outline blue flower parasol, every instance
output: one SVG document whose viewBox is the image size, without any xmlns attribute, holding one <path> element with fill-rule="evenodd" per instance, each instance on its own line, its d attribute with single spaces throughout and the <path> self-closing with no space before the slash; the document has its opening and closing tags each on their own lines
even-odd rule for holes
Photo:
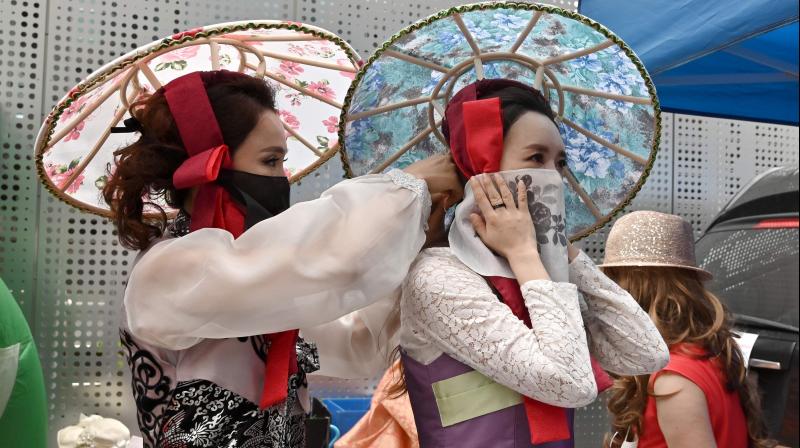
<svg viewBox="0 0 800 448">
<path fill-rule="evenodd" d="M 603 26 L 582 15 L 546 5 L 510 2 L 485 2 L 447 9 L 401 30 L 380 48 L 360 71 L 348 91 L 340 120 L 339 138 L 346 173 L 353 176 L 399 168 L 434 154 L 446 153 L 448 149 L 440 127 L 447 101 L 455 92 L 479 79 L 506 78 L 529 84 L 542 91 L 549 100 L 556 114 L 567 150 L 568 168 L 564 171 L 567 217 L 567 232 L 573 240 L 585 237 L 608 222 L 630 202 L 642 186 L 654 162 L 660 136 L 660 112 L 654 86 L 640 61 L 626 44 Z"/>
</svg>

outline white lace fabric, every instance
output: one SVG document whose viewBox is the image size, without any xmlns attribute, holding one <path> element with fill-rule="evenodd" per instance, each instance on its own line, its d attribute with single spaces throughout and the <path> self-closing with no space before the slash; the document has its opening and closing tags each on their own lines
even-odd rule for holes
<svg viewBox="0 0 800 448">
<path fill-rule="evenodd" d="M 668 347 L 650 318 L 630 294 L 603 274 L 586 254 L 582 252 L 570 263 L 570 282 L 574 283 L 582 293 L 583 320 L 588 332 L 591 352 L 604 369 L 619 375 L 639 375 L 648 374 L 662 369 L 669 361 Z"/>
<path fill-rule="evenodd" d="M 520 287 L 531 317 L 532 329 L 527 328 L 495 295 L 485 280 L 454 257 L 447 247 L 424 250 L 415 262 L 404 285 L 401 303 L 401 322 L 400 345 L 414 360 L 428 365 L 444 353 L 517 392 L 543 402 L 564 407 L 580 407 L 592 402 L 596 396 L 596 386 L 589 359 L 590 349 L 602 365 L 615 373 L 634 374 L 659 370 L 668 362 L 668 351 L 654 325 L 629 294 L 605 277 L 583 253 L 569 265 L 574 284 L 539 280 L 528 282 Z M 578 289 L 588 297 L 585 302 Z"/>
<path fill-rule="evenodd" d="M 596 386 L 591 369 L 586 337 L 580 315 L 577 290 L 574 285 L 541 280 L 531 281 L 522 285 L 522 293 L 530 315 L 533 329 L 529 329 L 506 305 L 499 301 L 483 278 L 469 269 L 451 254 L 449 249 L 436 248 L 423 251 L 413 266 L 404 286 L 401 302 L 401 344 L 406 352 L 417 361 L 428 365 L 444 352 L 496 381 L 524 395 L 549 404 L 567 407 L 580 407 L 592 402 L 596 396 Z"/>
</svg>

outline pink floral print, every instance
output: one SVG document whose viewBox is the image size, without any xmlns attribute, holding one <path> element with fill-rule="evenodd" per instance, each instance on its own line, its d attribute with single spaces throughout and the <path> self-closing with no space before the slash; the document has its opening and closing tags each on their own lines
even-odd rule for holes
<svg viewBox="0 0 800 448">
<path fill-rule="evenodd" d="M 282 109 L 279 113 L 284 123 L 290 128 L 295 130 L 299 129 L 300 122 L 296 116 L 290 112 L 283 110 Z"/>
<path fill-rule="evenodd" d="M 75 159 L 68 164 L 60 165 L 49 163 L 45 163 L 45 171 L 48 177 L 58 188 L 61 188 L 73 174 L 80 162 L 80 159 Z M 85 178 L 84 173 L 80 173 L 65 191 L 66 193 L 75 194 L 84 182 Z"/>
<path fill-rule="evenodd" d="M 328 133 L 333 133 L 337 132 L 339 124 L 339 117 L 334 116 L 330 116 L 330 117 L 322 122 L 327 128 Z"/>
<path fill-rule="evenodd" d="M 330 83 L 326 80 L 309 83 L 307 89 L 325 98 L 333 100 L 335 96 L 335 91 L 330 87 Z"/>
</svg>

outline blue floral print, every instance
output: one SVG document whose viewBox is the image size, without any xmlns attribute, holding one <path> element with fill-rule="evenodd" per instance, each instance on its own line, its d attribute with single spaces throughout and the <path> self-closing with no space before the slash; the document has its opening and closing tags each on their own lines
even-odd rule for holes
<svg viewBox="0 0 800 448">
<path fill-rule="evenodd" d="M 584 90 L 649 99 L 653 98 L 646 76 L 622 45 L 614 44 L 608 48 L 548 65 L 545 79 L 553 110 L 563 109 L 563 117 L 591 133 L 637 156 L 631 159 L 564 124 L 560 126 L 566 149 L 568 167 L 594 207 L 603 215 L 613 214 L 640 186 L 646 163 L 652 156 L 657 139 L 657 111 L 653 105 L 583 93 Z M 430 68 L 429 62 L 447 70 L 475 58 L 475 53 L 454 18 L 455 12 L 428 22 L 392 41 L 388 49 L 422 60 L 416 64 L 387 54 L 381 55 L 365 68 L 361 77 L 356 81 L 348 111 L 350 115 L 387 105 L 429 96 L 446 75 L 443 70 Z M 352 174 L 359 175 L 370 171 L 431 126 L 428 120 L 429 105 L 424 103 L 346 123 L 344 130 L 343 149 Z M 515 52 L 540 62 L 558 56 L 570 55 L 608 41 L 613 36 L 569 15 L 546 9 Z M 496 7 L 481 9 L 466 6 L 458 9 L 462 21 L 483 54 L 510 51 L 530 22 L 538 5 L 517 6 L 499 3 Z M 572 236 L 584 233 L 606 218 L 596 217 L 569 183 L 565 183 L 566 207 L 566 234 Z M 532 85 L 535 78 L 535 67 L 518 60 L 496 59 L 482 63 L 484 77 L 512 79 Z M 431 132 L 410 148 L 388 168 L 402 167 L 433 154 L 448 152 L 448 147 Z M 440 95 L 454 82 L 452 94 L 478 79 L 475 67 L 470 67 L 454 79 L 446 79 Z M 562 90 L 562 100 L 554 84 L 577 87 L 578 91 Z M 440 100 L 438 109 L 442 110 L 447 102 Z M 433 118 L 441 119 L 437 109 Z"/>
</svg>

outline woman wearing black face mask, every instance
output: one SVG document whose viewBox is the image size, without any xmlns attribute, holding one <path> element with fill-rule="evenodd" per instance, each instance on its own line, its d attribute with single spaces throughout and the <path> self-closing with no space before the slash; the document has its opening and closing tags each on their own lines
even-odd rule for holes
<svg viewBox="0 0 800 448">
<path fill-rule="evenodd" d="M 235 73 L 221 71 L 187 74 L 133 105 L 125 130 L 139 130 L 141 139 L 119 151 L 116 164 L 103 193 L 112 210 L 122 245 L 143 251 L 133 269 L 125 293 L 125 319 L 120 333 L 132 371 L 140 428 L 148 446 L 166 447 L 225 446 L 302 446 L 306 375 L 320 368 L 316 347 L 299 337 L 297 328 L 313 328 L 393 294 L 425 239 L 424 226 L 430 212 L 430 194 L 459 191 L 455 170 L 448 158 L 430 159 L 403 170 L 343 182 L 324 193 L 320 199 L 289 207 L 289 184 L 282 166 L 287 151 L 285 133 L 275 109 L 273 92 L 264 81 Z M 174 223 L 145 220 L 143 195 L 163 195 L 169 205 L 182 210 Z M 331 339 L 349 341 L 360 323 L 331 326 Z M 362 355 L 355 343 L 324 359 L 357 359 Z"/>
</svg>

